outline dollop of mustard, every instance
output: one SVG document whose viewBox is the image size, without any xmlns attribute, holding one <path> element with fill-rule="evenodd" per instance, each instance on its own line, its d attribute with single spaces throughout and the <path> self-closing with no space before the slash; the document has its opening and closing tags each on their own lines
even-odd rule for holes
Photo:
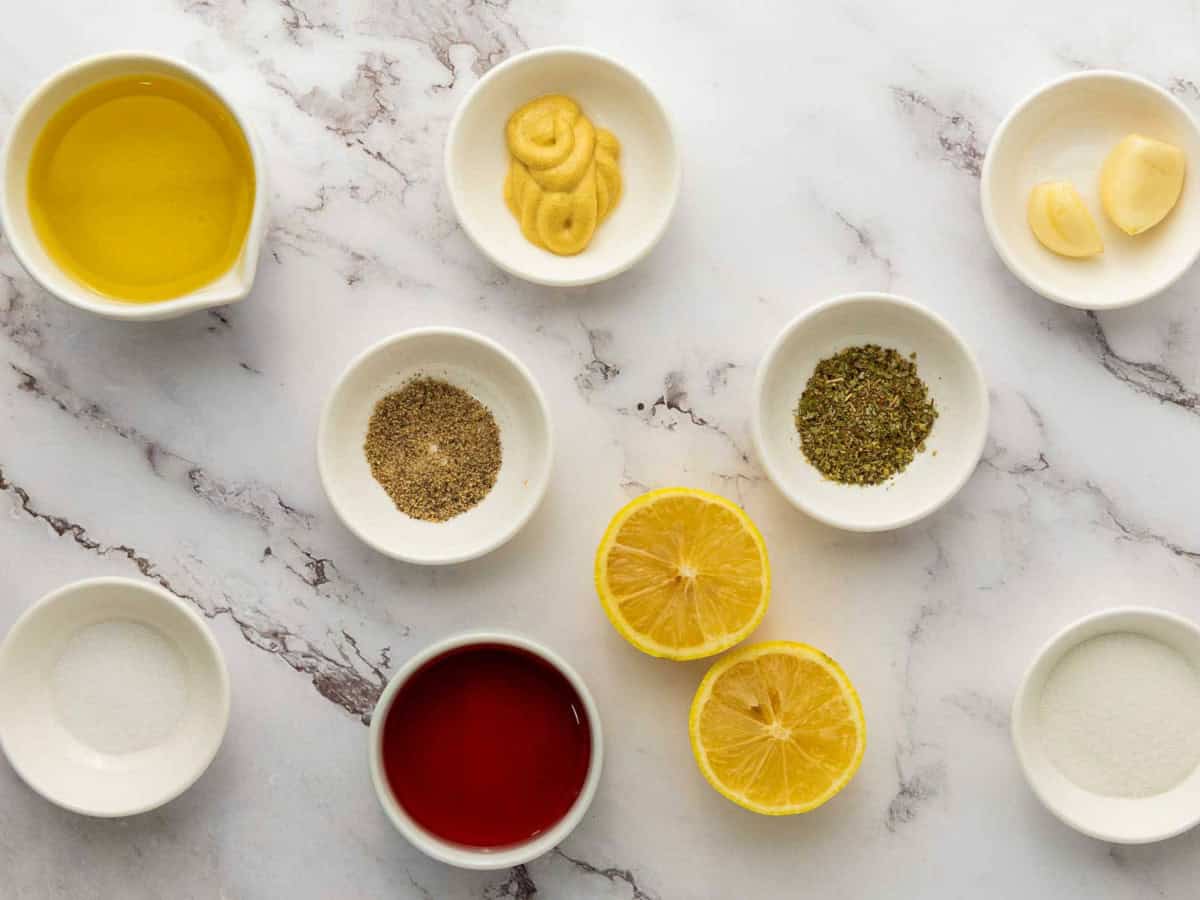
<svg viewBox="0 0 1200 900">
<path fill-rule="evenodd" d="M 509 118 L 506 128 L 506 142 L 511 158 L 503 196 L 527 240 L 535 245 L 559 255 L 577 255 L 588 246 L 599 224 L 609 216 L 621 198 L 622 182 L 619 166 L 620 143 L 611 132 L 594 126 L 573 99 L 562 95 L 545 95 L 522 106 Z"/>
</svg>

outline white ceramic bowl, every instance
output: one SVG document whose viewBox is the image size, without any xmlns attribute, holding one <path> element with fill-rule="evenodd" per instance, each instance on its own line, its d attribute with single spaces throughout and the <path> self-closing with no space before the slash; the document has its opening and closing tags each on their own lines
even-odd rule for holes
<svg viewBox="0 0 1200 900">
<path fill-rule="evenodd" d="M 987 431 L 989 400 L 981 371 L 967 345 L 943 319 L 911 300 L 889 294 L 865 293 L 838 297 L 819 304 L 791 321 L 768 348 L 756 374 L 752 404 L 752 434 L 763 466 L 776 487 L 799 509 L 828 525 L 854 531 L 882 531 L 910 524 L 938 509 L 960 489 L 974 471 L 982 452 Z M 894 348 L 905 356 L 916 351 L 918 373 L 927 385 L 939 413 L 926 444 L 927 448 L 903 472 L 876 486 L 843 485 L 827 479 L 803 456 L 794 416 L 800 397 L 818 362 L 844 349 L 868 343 Z"/>
<path fill-rule="evenodd" d="M 623 272 L 645 257 L 664 234 L 677 200 L 682 170 L 673 131 L 665 111 L 643 79 L 607 55 L 576 47 L 551 47 L 522 53 L 493 68 L 471 89 L 450 124 L 445 151 L 446 178 L 456 215 L 466 234 L 496 265 L 515 276 L 543 285 L 564 286 L 597 283 Z M 510 162 L 504 135 L 508 117 L 524 103 L 549 93 L 564 93 L 578 101 L 586 115 L 598 126 L 612 131 L 622 144 L 620 163 L 624 187 L 622 197 L 614 213 L 598 228 L 589 246 L 577 256 L 561 257 L 534 246 L 525 239 L 503 199 L 503 186 Z"/>
<path fill-rule="evenodd" d="M 35 281 L 61 301 L 108 318 L 130 321 L 167 320 L 200 309 L 233 303 L 244 298 L 252 288 L 266 224 L 267 190 L 264 156 L 248 121 L 235 104 L 202 73 L 183 62 L 157 54 L 142 52 L 114 52 L 86 58 L 54 74 L 28 97 L 11 120 L 0 161 L 3 196 L 0 200 L 0 227 L 21 264 Z M 217 98 L 233 115 L 248 141 L 255 172 L 255 199 L 248 231 L 241 253 L 232 268 L 218 280 L 178 298 L 148 303 L 120 302 L 92 290 L 63 272 L 46 253 L 34 231 L 28 210 L 26 182 L 31 154 L 44 125 L 64 103 L 89 86 L 112 78 L 139 73 L 154 73 L 175 76 L 195 83 Z"/>
<path fill-rule="evenodd" d="M 518 359 L 489 338 L 457 328 L 421 328 L 394 335 L 367 349 L 348 366 L 331 393 L 321 417 L 318 438 L 318 465 L 325 492 L 342 521 L 356 536 L 380 552 L 406 562 L 434 565 L 457 563 L 486 554 L 512 538 L 535 512 L 547 488 L 552 460 L 552 437 L 548 407 L 530 372 Z M 363 450 L 369 420 L 378 401 L 418 375 L 442 379 L 470 393 L 492 412 L 500 431 L 502 463 L 495 486 L 477 506 L 445 522 L 433 523 L 410 518 L 398 509 L 372 475 Z"/>
<path fill-rule="evenodd" d="M 369 730 L 369 765 L 374 786 L 381 805 L 395 826 L 410 843 L 432 858 L 460 868 L 486 870 L 506 868 L 526 863 L 550 851 L 571 833 L 586 813 L 596 792 L 603 764 L 603 740 L 600 717 L 594 700 L 578 673 L 553 651 L 531 639 L 511 633 L 491 631 L 475 631 L 454 636 L 432 644 L 409 659 L 393 676 L 376 705 Z M 584 784 L 577 799 L 565 816 L 555 825 L 529 841 L 509 847 L 483 850 L 452 843 L 433 835 L 412 819 L 397 801 L 388 783 L 382 760 L 382 746 L 384 726 L 394 697 L 407 680 L 426 663 L 453 649 L 480 644 L 498 644 L 520 648 L 546 661 L 561 673 L 575 689 L 585 708 L 591 735 L 591 758 Z"/>
<path fill-rule="evenodd" d="M 1106 842 L 1129 844 L 1148 843 L 1173 837 L 1200 823 L 1200 767 L 1172 790 L 1146 798 L 1122 798 L 1097 795 L 1074 784 L 1050 760 L 1041 739 L 1039 724 L 1041 695 L 1047 679 L 1064 655 L 1082 642 L 1101 635 L 1116 632 L 1137 633 L 1169 645 L 1200 670 L 1200 629 L 1193 622 L 1171 613 L 1147 607 L 1122 607 L 1083 617 L 1060 632 L 1039 650 L 1017 689 L 1012 708 L 1011 736 L 1023 773 L 1036 796 L 1051 813 L 1081 833 Z"/>
<path fill-rule="evenodd" d="M 167 803 L 191 786 L 209 766 L 222 742 L 230 713 L 230 683 L 223 657 L 205 622 L 191 607 L 158 586 L 124 578 L 106 577 L 74 582 L 43 597 L 19 618 L 0 645 L 0 747 L 18 774 L 39 794 L 61 807 L 89 816 L 120 817 L 148 811 Z M 144 659 L 100 659 L 74 642 L 91 627 L 117 622 L 138 624 L 175 668 L 185 699 L 171 727 L 154 742 L 121 753 L 95 743 L 91 725 L 78 721 L 79 713 L 56 685 L 57 668 L 70 656 L 79 678 L 96 669 L 96 681 L 103 681 L 110 699 L 117 688 L 135 704 L 146 673 L 162 669 L 144 668 Z"/>
<path fill-rule="evenodd" d="M 1039 294 L 1069 306 L 1086 309 L 1110 309 L 1134 304 L 1161 292 L 1177 280 L 1200 254 L 1200 126 L 1182 104 L 1163 89 L 1141 78 L 1116 71 L 1090 71 L 1068 75 L 1043 86 L 1018 104 L 999 126 L 988 149 L 981 177 L 981 205 L 986 227 L 997 252 L 1014 275 Z M 1133 131 L 1175 144 L 1186 152 L 1189 169 L 1178 205 L 1161 224 L 1137 237 L 1128 236 L 1107 219 L 1098 196 L 1101 164 L 1118 141 Z M 1042 247 L 1028 226 L 1026 208 L 1031 188 L 1046 180 L 1070 180 L 1081 193 L 1101 233 L 1105 250 L 1099 257 L 1082 260 L 1064 258 Z"/>
</svg>

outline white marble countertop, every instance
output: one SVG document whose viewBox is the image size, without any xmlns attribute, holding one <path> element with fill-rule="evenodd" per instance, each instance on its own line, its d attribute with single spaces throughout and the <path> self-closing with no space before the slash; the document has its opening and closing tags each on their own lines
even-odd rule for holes
<svg viewBox="0 0 1200 900">
<path fill-rule="evenodd" d="M 126 46 L 159 49 L 198 64 L 249 108 L 269 155 L 272 222 L 256 289 L 245 303 L 163 324 L 112 324 L 69 309 L 36 289 L 5 247 L 0 263 L 0 631 L 41 594 L 72 579 L 101 574 L 141 575 L 168 588 L 207 614 L 234 676 L 234 719 L 219 758 L 195 788 L 160 811 L 124 821 L 92 821 L 50 807 L 0 764 L 0 895 L 6 898 L 523 898 L 994 897 L 1191 898 L 1200 879 L 1200 831 L 1153 847 L 1113 847 L 1073 833 L 1042 809 L 1021 779 L 1007 733 L 1009 698 L 1033 651 L 1062 624 L 1111 604 L 1142 601 L 1196 616 L 1200 579 L 1200 318 L 1195 271 L 1164 296 L 1131 310 L 1097 315 L 1062 308 L 1034 296 L 1007 273 L 988 243 L 978 209 L 978 174 L 989 136 L 1009 106 L 1045 79 L 1083 67 L 1117 67 L 1147 75 L 1200 113 L 1197 11 L 1191 3 L 1149 0 L 1132 9 L 1081 2 L 967 3 L 694 4 L 381 0 L 46 1 L 9 8 L 0 42 L 0 121 L 48 74 L 82 55 Z M 639 655 L 608 626 L 591 587 L 591 554 L 611 513 L 646 486 L 702 486 L 740 499 L 763 530 L 774 562 L 773 606 L 755 637 L 805 639 L 839 659 L 860 689 L 870 728 L 866 759 L 853 785 L 820 811 L 783 821 L 757 817 L 721 799 L 698 775 L 687 741 L 686 710 L 706 663 L 670 664 Z M 944 314 L 975 348 L 992 388 L 993 414 L 986 457 L 961 495 L 928 521 L 876 537 L 838 533 L 804 518 L 765 481 L 748 444 L 748 398 L 755 365 L 769 340 L 791 316 L 826 297 L 853 289 L 893 289 Z M 685 158 L 684 190 L 675 220 L 659 250 L 628 274 L 588 290 L 547 290 L 509 279 L 486 261 L 454 223 L 440 169 L 445 128 L 455 106 L 487 67 L 526 48 L 569 41 L 612 52 L 647 76 L 674 117 Z M 367 775 L 364 718 L 394 665 L 434 638 L 479 624 L 523 629 L 567 655 L 589 682 L 605 716 L 607 768 L 590 816 L 556 853 L 507 873 L 463 873 L 427 861 L 397 835 L 378 807 Z M 468 326 L 498 339 L 532 367 L 552 406 L 559 452 L 546 505 L 512 544 L 474 563 L 434 571 L 397 564 L 359 544 L 337 521 L 318 484 L 313 450 L 318 411 L 337 373 L 369 342 L 423 323 Z"/>
</svg>

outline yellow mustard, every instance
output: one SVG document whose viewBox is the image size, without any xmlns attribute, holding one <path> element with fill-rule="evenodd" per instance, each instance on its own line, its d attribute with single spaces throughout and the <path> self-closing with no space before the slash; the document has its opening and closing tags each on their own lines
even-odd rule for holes
<svg viewBox="0 0 1200 900">
<path fill-rule="evenodd" d="M 622 182 L 618 164 L 621 144 L 608 130 L 594 127 L 575 101 L 563 95 L 546 95 L 524 105 L 511 116 L 506 126 L 506 141 L 512 159 L 504 186 L 504 201 L 520 225 L 523 235 L 533 244 L 559 255 L 574 255 L 588 247 L 597 226 L 612 212 L 621 197 Z"/>
</svg>

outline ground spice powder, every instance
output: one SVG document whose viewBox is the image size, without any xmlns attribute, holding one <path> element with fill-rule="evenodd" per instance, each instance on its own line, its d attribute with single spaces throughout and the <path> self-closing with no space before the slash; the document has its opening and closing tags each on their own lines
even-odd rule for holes
<svg viewBox="0 0 1200 900">
<path fill-rule="evenodd" d="M 914 354 L 907 359 L 895 350 L 871 344 L 846 349 L 819 362 L 800 399 L 794 416 L 804 455 L 827 478 L 841 483 L 865 485 L 880 484 L 909 465 L 917 452 L 922 452 L 938 412 L 925 384 L 918 375 Z"/>
<path fill-rule="evenodd" d="M 494 486 L 502 460 L 500 433 L 491 411 L 466 391 L 438 379 L 420 376 L 379 400 L 369 421 L 364 451 L 372 473 L 401 512 L 419 520 L 444 522 L 476 506 Z"/>
</svg>

